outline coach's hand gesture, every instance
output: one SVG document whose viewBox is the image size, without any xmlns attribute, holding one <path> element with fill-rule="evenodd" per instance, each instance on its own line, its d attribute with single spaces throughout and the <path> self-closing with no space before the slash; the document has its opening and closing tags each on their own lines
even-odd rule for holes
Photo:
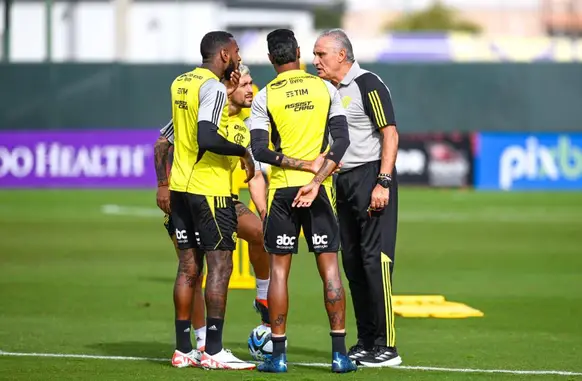
<svg viewBox="0 0 582 381">
<path fill-rule="evenodd" d="M 158 207 L 164 212 L 167 214 L 171 214 L 170 203 L 170 193 L 168 185 L 167 184 L 165 185 L 160 185 L 158 186 L 156 198 Z"/>
<path fill-rule="evenodd" d="M 388 205 L 389 197 L 389 189 L 385 188 L 378 184 L 377 184 L 374 189 L 372 193 L 370 206 L 370 210 L 374 211 L 378 211 L 383 209 Z"/>
</svg>

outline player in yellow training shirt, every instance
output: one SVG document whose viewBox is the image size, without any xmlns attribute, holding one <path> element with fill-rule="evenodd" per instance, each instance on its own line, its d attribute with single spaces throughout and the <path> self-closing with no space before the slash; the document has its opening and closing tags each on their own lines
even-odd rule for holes
<svg viewBox="0 0 582 381">
<path fill-rule="evenodd" d="M 237 200 L 239 195 L 232 192 L 238 221 L 237 226 L 237 236 L 249 243 L 249 258 L 255 274 L 257 292 L 253 307 L 260 313 L 263 324 L 269 324 L 269 319 L 267 303 L 267 293 L 269 281 L 269 258 L 263 247 L 262 226 L 262 221 L 241 202 Z M 252 80 L 249 68 L 241 64 L 239 68 L 241 77 L 238 86 L 229 98 L 229 119 L 227 129 L 227 139 L 250 150 L 250 132 L 247 118 L 242 119 L 241 110 L 250 108 L 253 97 Z M 198 350 L 204 350 L 206 334 L 204 297 L 202 291 L 202 279 L 201 276 L 195 286 L 194 306 L 191 319 L 195 334 Z M 251 197 L 261 215 L 263 215 L 266 208 L 266 183 L 261 171 L 261 163 L 255 161 L 255 175 L 248 184 Z M 164 161 L 168 160 L 170 149 L 174 141 L 174 127 L 171 119 L 168 124 L 160 130 L 160 136 L 156 142 L 155 150 Z M 169 203 L 169 192 L 167 187 L 159 187 L 157 194 L 158 205 L 164 211 L 164 204 Z M 166 214 L 164 224 L 177 249 L 176 236 L 171 214 Z M 240 165 L 240 158 L 232 155 L 229 159 L 231 163 L 231 169 L 233 173 Z"/>
<path fill-rule="evenodd" d="M 349 145 L 349 137 L 346 117 L 338 91 L 329 83 L 300 69 L 300 51 L 292 30 L 280 29 L 269 33 L 267 40 L 270 60 L 279 75 L 258 93 L 252 105 L 251 118 L 251 142 L 253 154 L 257 160 L 272 165 L 264 232 L 265 249 L 271 254 L 271 276 L 268 298 L 273 347 L 273 356 L 258 366 L 259 372 L 287 372 L 286 344 L 286 328 L 288 308 L 287 280 L 291 264 L 292 253 L 297 253 L 299 232 L 302 226 L 310 251 L 316 253 L 316 261 L 324 287 L 325 303 L 332 335 L 332 372 L 344 373 L 356 370 L 356 366 L 347 355 L 345 340 L 345 294 L 341 279 L 337 257 L 339 246 L 339 227 L 335 210 L 335 193 L 330 175 L 336 168 Z M 316 175 L 304 170 L 324 152 L 325 161 Z M 268 149 L 269 131 L 276 151 Z M 330 133 L 333 140 L 331 148 L 328 141 Z"/>
<path fill-rule="evenodd" d="M 209 32 L 202 39 L 200 49 L 203 61 L 201 66 L 176 78 L 171 85 L 172 115 L 174 130 L 174 155 L 170 176 L 170 209 L 176 232 L 176 240 L 180 251 L 179 266 L 174 288 L 176 347 L 172 361 L 175 367 L 198 366 L 215 369 L 253 369 L 255 365 L 240 360 L 222 347 L 222 336 L 229 280 L 232 272 L 232 252 L 235 248 L 237 216 L 230 192 L 230 155 L 243 158 L 247 172 L 247 181 L 254 177 L 254 163 L 249 153 L 245 148 L 226 139 L 228 116 L 227 96 L 234 90 L 240 76 L 237 70 L 240 60 L 238 45 L 231 34 L 223 31 Z M 208 273 L 206 286 L 207 332 L 205 351 L 201 354 L 192 347 L 190 332 L 192 301 L 194 286 L 202 274 L 204 255 L 207 263 Z M 224 77 L 230 79 L 229 92 L 221 81 Z M 159 178 L 163 171 L 156 161 L 156 170 Z"/>
</svg>

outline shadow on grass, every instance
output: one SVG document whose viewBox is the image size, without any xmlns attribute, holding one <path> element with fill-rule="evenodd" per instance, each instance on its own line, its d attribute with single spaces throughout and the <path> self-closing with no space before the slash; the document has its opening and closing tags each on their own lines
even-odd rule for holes
<svg viewBox="0 0 582 381">
<path fill-rule="evenodd" d="M 149 362 L 159 364 L 162 366 L 170 366 L 170 360 L 174 350 L 174 344 L 170 342 L 152 342 L 130 341 L 124 341 L 120 342 L 103 342 L 90 344 L 86 346 L 99 355 L 108 356 L 133 357 L 143 358 Z M 311 348 L 293 346 L 289 351 L 288 357 L 290 362 L 306 363 L 311 362 L 326 363 L 330 362 L 330 353 L 326 351 L 322 351 Z M 224 342 L 225 348 L 231 350 L 234 355 L 243 360 L 249 361 L 252 360 L 247 347 L 247 343 L 233 342 Z M 317 367 L 309 366 L 308 368 L 313 371 L 325 373 L 329 373 L 329 367 Z M 304 368 L 306 366 L 295 365 L 291 366 Z M 301 356 L 302 360 L 296 360 L 297 356 Z"/>
<path fill-rule="evenodd" d="M 324 363 L 331 362 L 331 353 L 327 351 L 323 351 L 311 348 L 301 347 L 293 345 L 288 348 L 288 357 L 290 362 L 315 362 Z M 234 342 L 230 341 L 228 342 L 224 342 L 224 346 L 232 351 L 236 356 L 249 361 L 251 359 L 246 342 Z M 309 359 L 304 361 L 294 360 L 293 359 L 299 356 L 304 359 L 307 357 Z"/>
<path fill-rule="evenodd" d="M 109 356 L 134 357 L 147 358 L 149 362 L 170 365 L 170 360 L 174 350 L 174 343 L 152 342 L 127 341 L 123 342 L 96 343 L 87 345 L 87 347 L 95 351 L 100 355 Z M 167 358 L 167 362 L 161 361 Z"/>
</svg>

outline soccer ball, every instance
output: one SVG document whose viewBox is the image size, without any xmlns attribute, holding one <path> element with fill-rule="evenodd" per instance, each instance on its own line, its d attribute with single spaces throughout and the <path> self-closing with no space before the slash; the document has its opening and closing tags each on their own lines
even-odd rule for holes
<svg viewBox="0 0 582 381">
<path fill-rule="evenodd" d="M 251 331 L 248 340 L 248 345 L 249 351 L 253 359 L 258 361 L 262 361 L 271 356 L 273 349 L 273 345 L 271 339 L 271 328 L 264 325 L 259 325 Z"/>
<path fill-rule="evenodd" d="M 273 344 L 271 340 L 271 328 L 267 326 L 263 325 L 259 325 L 251 331 L 248 341 L 248 345 L 249 351 L 253 359 L 257 361 L 263 361 L 272 356 L 273 348 Z M 287 341 L 285 344 L 287 348 Z"/>
</svg>

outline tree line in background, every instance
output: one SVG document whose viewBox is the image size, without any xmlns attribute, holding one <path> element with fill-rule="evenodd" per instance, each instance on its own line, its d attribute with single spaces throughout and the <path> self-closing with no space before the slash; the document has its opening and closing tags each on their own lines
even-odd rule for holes
<svg viewBox="0 0 582 381">
<path fill-rule="evenodd" d="M 441 1 L 437 0 L 428 7 L 424 9 L 403 14 L 392 22 L 388 23 L 385 29 L 388 32 L 394 31 L 409 32 L 415 32 L 419 31 L 430 32 L 440 32 L 455 31 L 473 33 L 480 33 L 482 29 L 481 26 L 471 21 L 461 18 L 456 10 L 443 4 Z M 314 10 L 315 28 L 320 29 L 338 28 L 342 26 L 342 20 L 345 9 L 345 2 L 341 1 L 332 7 L 319 7 Z"/>
<path fill-rule="evenodd" d="M 474 33 L 481 33 L 481 26 L 469 20 L 462 19 L 454 8 L 448 7 L 439 1 L 435 1 L 430 7 L 415 12 L 411 12 L 403 15 L 394 21 L 388 24 L 386 28 L 387 31 L 401 31 L 405 32 L 424 31 L 452 31 Z"/>
</svg>

